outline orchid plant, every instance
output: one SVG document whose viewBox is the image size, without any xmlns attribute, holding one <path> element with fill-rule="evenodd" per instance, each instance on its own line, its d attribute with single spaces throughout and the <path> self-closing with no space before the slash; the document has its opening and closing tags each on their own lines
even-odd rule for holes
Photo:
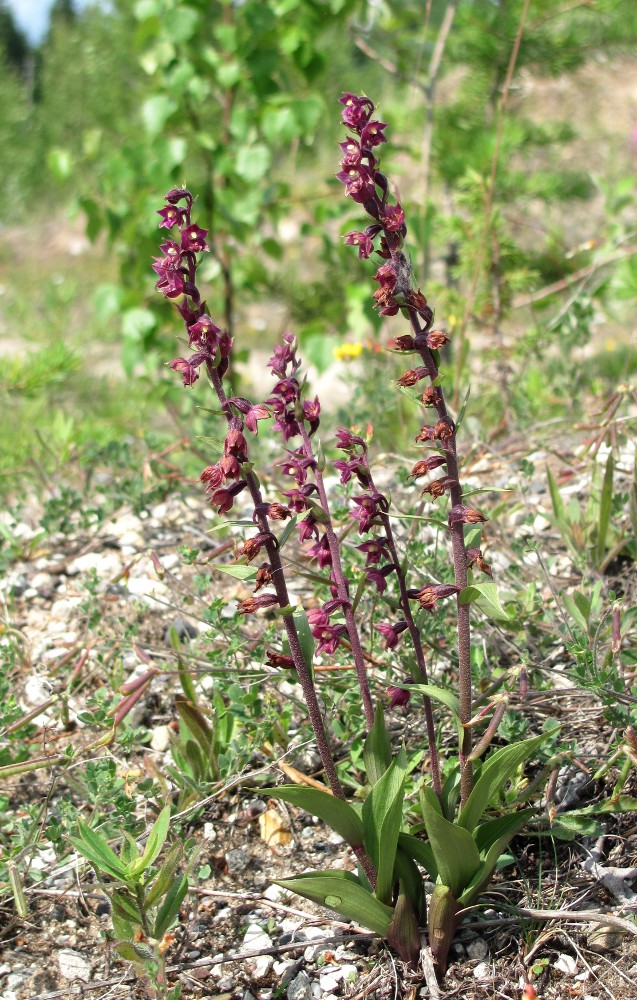
<svg viewBox="0 0 637 1000">
<path fill-rule="evenodd" d="M 416 361 L 396 382 L 434 419 L 425 421 L 416 438 L 424 451 L 410 472 L 414 480 L 442 470 L 421 492 L 431 503 L 445 503 L 454 579 L 410 588 L 388 497 L 376 485 L 368 440 L 350 428 L 339 428 L 335 438 L 340 457 L 331 464 L 343 485 L 351 483 L 350 523 L 344 531 L 336 521 L 325 475 L 329 464 L 318 436 L 321 419 L 320 399 L 308 396 L 296 339 L 286 332 L 268 363 L 275 380 L 268 398 L 256 403 L 226 391 L 234 341 L 213 321 L 196 282 L 200 255 L 208 250 L 207 233 L 193 221 L 193 195 L 184 188 L 167 192 L 159 226 L 171 231 L 154 263 L 158 291 L 175 304 L 185 324 L 191 353 L 168 363 L 191 388 L 205 372 L 226 427 L 222 453 L 199 476 L 211 505 L 221 515 L 248 506 L 254 530 L 238 549 L 234 575 L 254 583 L 254 593 L 238 605 L 245 616 L 268 608 L 282 619 L 281 647 L 267 651 L 267 664 L 273 671 L 293 669 L 300 682 L 325 775 L 326 789 L 290 785 L 267 789 L 266 794 L 295 804 L 323 819 L 350 844 L 358 863 L 357 872 L 337 870 L 301 874 L 280 884 L 382 934 L 405 960 L 416 963 L 421 949 L 420 928 L 428 921 L 423 872 L 436 884 L 428 906 L 429 942 L 441 976 L 462 911 L 480 896 L 513 836 L 528 822 L 533 810 L 501 809 L 502 790 L 549 736 L 548 732 L 496 750 L 484 760 L 506 708 L 506 696 L 497 696 L 473 716 L 470 614 L 473 601 L 501 607 L 480 544 L 484 514 L 465 503 L 457 447 L 457 424 L 445 399 L 439 352 L 449 339 L 447 332 L 434 328 L 434 314 L 423 293 L 415 287 L 405 245 L 407 230 L 403 208 L 393 197 L 376 155 L 388 125 L 375 119 L 372 100 L 349 93 L 340 98 L 349 135 L 342 143 L 340 182 L 372 221 L 364 230 L 347 233 L 344 243 L 357 247 L 361 259 L 379 258 L 374 301 L 381 316 L 406 318 L 410 330 L 387 343 L 387 349 Z M 375 700 L 361 637 L 367 624 L 361 595 L 368 588 L 399 614 L 376 625 L 387 651 L 406 641 L 412 643 L 411 676 L 390 691 L 391 704 L 405 703 L 414 692 L 421 697 L 431 784 L 420 791 L 424 838 L 405 827 L 405 797 L 409 774 L 415 765 L 403 747 L 393 753 L 381 700 Z M 329 658 L 348 649 L 355 670 L 366 729 L 363 756 L 369 791 L 361 806 L 347 801 L 338 773 L 314 672 L 315 657 Z M 457 623 L 457 692 L 431 684 L 419 618 L 453 598 Z M 292 603 L 282 553 L 295 531 L 308 559 L 315 561 L 327 598 L 317 607 Z M 279 500 L 269 496 L 259 478 L 251 440 L 266 419 L 281 441 L 280 474 L 290 482 Z M 456 758 L 441 762 L 434 705 L 450 710 L 459 735 Z M 355 592 L 347 571 L 348 535 L 356 529 L 366 564 Z M 473 730 L 486 718 L 486 728 L 474 745 Z M 474 571 L 488 580 L 473 580 Z"/>
</svg>

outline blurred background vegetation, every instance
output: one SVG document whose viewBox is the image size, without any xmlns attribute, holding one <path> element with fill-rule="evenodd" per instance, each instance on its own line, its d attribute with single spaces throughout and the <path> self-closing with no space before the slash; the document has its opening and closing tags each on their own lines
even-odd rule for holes
<svg viewBox="0 0 637 1000">
<path fill-rule="evenodd" d="M 0 4 L 0 158 L 3 196 L 0 202 L 1 491 L 14 499 L 23 489 L 54 490 L 61 474 L 91 476 L 96 468 L 121 464 L 162 473 L 165 449 L 204 430 L 206 417 L 161 365 L 178 354 L 176 318 L 155 293 L 150 261 L 159 241 L 155 212 L 169 187 L 186 184 L 198 195 L 196 222 L 211 230 L 211 252 L 204 269 L 211 315 L 238 339 L 244 393 L 259 379 L 268 347 L 284 329 L 294 329 L 335 419 L 351 424 L 373 419 L 380 445 L 394 445 L 397 429 L 415 418 L 396 401 L 381 410 L 376 403 L 394 372 L 393 358 L 375 349 L 384 334 L 371 306 L 373 262 L 359 262 L 339 237 L 363 221 L 335 179 L 342 135 L 337 99 L 344 90 L 368 93 L 391 126 L 383 163 L 406 212 L 417 280 L 453 337 L 444 368 L 450 389 L 472 382 L 467 419 L 486 438 L 559 429 L 563 439 L 600 399 L 634 376 L 637 360 L 633 331 L 637 281 L 634 174 L 637 152 L 637 21 L 627 15 L 627 0 L 426 0 L 121 0 L 78 7 L 70 0 L 55 0 L 46 37 L 35 47 L 26 42 L 4 0 Z M 140 476 L 141 495 L 154 477 Z"/>
</svg>

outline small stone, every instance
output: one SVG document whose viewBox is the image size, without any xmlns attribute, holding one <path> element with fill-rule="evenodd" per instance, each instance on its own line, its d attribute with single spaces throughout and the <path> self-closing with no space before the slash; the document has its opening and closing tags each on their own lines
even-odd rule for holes
<svg viewBox="0 0 637 1000">
<path fill-rule="evenodd" d="M 566 975 L 574 975 L 577 969 L 577 960 L 572 956 L 566 953 L 562 953 L 558 957 L 553 966 L 553 968 L 562 972 Z"/>
<path fill-rule="evenodd" d="M 473 968 L 473 977 L 478 980 L 488 980 L 492 978 L 492 969 L 490 964 L 486 962 L 481 962 Z"/>
<path fill-rule="evenodd" d="M 615 927 L 608 925 L 596 925 L 589 933 L 587 937 L 587 942 L 588 946 L 591 950 L 601 954 L 619 949 L 621 946 L 622 933 L 618 931 Z"/>
<path fill-rule="evenodd" d="M 319 982 L 321 989 L 327 992 L 330 992 L 337 989 L 342 978 L 341 969 L 333 969 L 328 972 L 321 973 L 319 977 Z"/>
<path fill-rule="evenodd" d="M 217 988 L 223 991 L 229 991 L 233 989 L 234 985 L 234 980 L 232 976 L 227 975 L 220 978 L 217 982 Z"/>
<path fill-rule="evenodd" d="M 228 865 L 228 869 L 231 874 L 237 874 L 246 870 L 251 863 L 251 856 L 245 849 L 233 849 L 228 851 L 225 857 Z"/>
<path fill-rule="evenodd" d="M 161 725 L 156 727 L 153 731 L 150 743 L 150 746 L 154 751 L 164 753 L 170 748 L 170 735 L 171 731 L 168 725 Z"/>
<path fill-rule="evenodd" d="M 465 944 L 467 955 L 469 959 L 477 961 L 482 961 L 488 956 L 488 946 L 485 940 L 480 938 L 477 938 Z"/>
<path fill-rule="evenodd" d="M 262 951 L 273 947 L 272 941 L 268 934 L 257 924 L 251 924 L 247 927 L 240 950 L 242 952 Z"/>
<path fill-rule="evenodd" d="M 251 979 L 258 982 L 266 978 L 269 974 L 273 965 L 273 957 L 270 955 L 262 955 L 257 957 L 251 976 Z"/>
<path fill-rule="evenodd" d="M 57 955 L 59 965 L 61 974 L 65 979 L 72 981 L 78 980 L 84 982 L 89 982 L 91 975 L 91 965 L 84 955 L 71 949 L 61 949 Z"/>
<path fill-rule="evenodd" d="M 313 1000 L 313 995 L 312 984 L 309 978 L 305 972 L 301 971 L 288 985 L 286 994 L 287 1000 Z"/>
</svg>

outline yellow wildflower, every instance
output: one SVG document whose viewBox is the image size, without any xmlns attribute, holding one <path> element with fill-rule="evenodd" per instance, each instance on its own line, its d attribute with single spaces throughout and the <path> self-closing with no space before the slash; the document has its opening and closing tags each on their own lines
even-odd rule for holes
<svg viewBox="0 0 637 1000">
<path fill-rule="evenodd" d="M 334 358 L 338 361 L 352 360 L 360 356 L 363 350 L 363 345 L 360 343 L 344 343 L 333 348 L 333 352 Z"/>
</svg>

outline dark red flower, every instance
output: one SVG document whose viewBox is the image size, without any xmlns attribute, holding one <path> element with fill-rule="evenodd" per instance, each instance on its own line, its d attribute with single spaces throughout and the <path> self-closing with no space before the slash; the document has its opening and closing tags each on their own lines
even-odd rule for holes
<svg viewBox="0 0 637 1000">
<path fill-rule="evenodd" d="M 184 218 L 184 212 L 183 210 L 172 205 L 169 205 L 157 211 L 162 220 L 159 225 L 159 228 L 165 228 L 170 229 L 177 225 L 181 225 Z"/>
<path fill-rule="evenodd" d="M 433 455 L 426 459 L 418 461 L 414 466 L 410 474 L 410 477 L 417 478 L 430 472 L 441 466 L 446 464 L 446 458 L 439 455 Z"/>
<path fill-rule="evenodd" d="M 376 630 L 382 634 L 385 640 L 385 649 L 392 649 L 396 647 L 399 641 L 400 635 L 408 627 L 406 621 L 400 621 L 392 625 L 389 623 L 379 623 L 375 625 Z"/>
<path fill-rule="evenodd" d="M 364 97 L 360 97 L 350 92 L 345 92 L 339 100 L 344 107 L 342 114 L 342 122 L 353 130 L 360 132 L 369 121 L 374 110 L 374 103 L 368 98 Z"/>
<path fill-rule="evenodd" d="M 394 686 L 388 687 L 389 705 L 390 709 L 406 706 L 409 702 L 411 697 L 411 691 L 406 689 Z M 405 683 L 413 683 L 413 678 L 407 678 Z"/>
<path fill-rule="evenodd" d="M 366 568 L 390 557 L 387 547 L 388 542 L 386 536 L 379 536 L 355 547 L 366 555 Z"/>
<path fill-rule="evenodd" d="M 181 230 L 181 247 L 183 251 L 200 252 L 206 251 L 209 249 L 208 245 L 205 241 L 208 231 L 201 228 L 194 223 Z"/>
<path fill-rule="evenodd" d="M 327 536 L 323 535 L 320 540 L 308 549 L 307 555 L 312 558 L 316 558 L 320 570 L 332 565 L 332 557 Z"/>
</svg>

